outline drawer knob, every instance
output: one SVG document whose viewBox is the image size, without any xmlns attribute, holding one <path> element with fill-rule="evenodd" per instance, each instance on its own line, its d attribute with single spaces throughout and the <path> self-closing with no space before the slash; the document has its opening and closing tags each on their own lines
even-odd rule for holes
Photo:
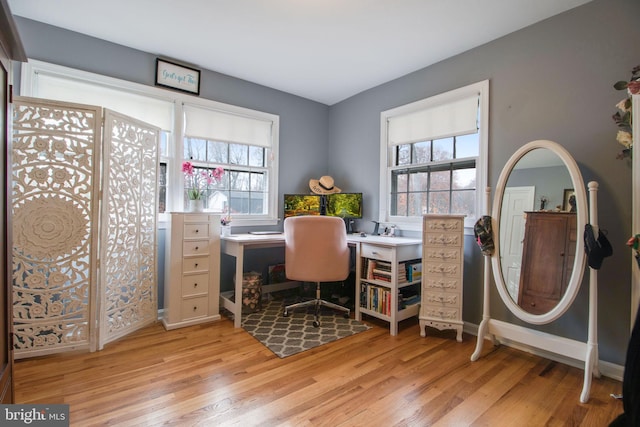
<svg viewBox="0 0 640 427">
<path fill-rule="evenodd" d="M 199 231 L 199 229 L 197 229 L 196 228 L 195 233 L 198 233 Z"/>
<path fill-rule="evenodd" d="M 198 286 L 198 283 L 194 283 L 194 288 Z"/>
<path fill-rule="evenodd" d="M 195 263 L 194 266 L 195 267 L 197 268 L 198 267 L 198 263 Z"/>
<path fill-rule="evenodd" d="M 199 248 L 197 245 L 195 248 L 196 252 Z"/>
<path fill-rule="evenodd" d="M 197 306 L 194 306 L 193 309 L 193 311 L 197 311 Z"/>
</svg>

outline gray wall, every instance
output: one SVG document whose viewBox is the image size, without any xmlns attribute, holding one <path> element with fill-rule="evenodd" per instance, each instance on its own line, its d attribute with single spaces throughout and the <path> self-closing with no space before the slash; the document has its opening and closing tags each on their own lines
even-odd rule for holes
<svg viewBox="0 0 640 427">
<path fill-rule="evenodd" d="M 329 107 L 323 104 L 208 70 L 202 70 L 201 79 L 200 97 L 234 105 L 280 115 L 280 157 L 279 190 L 280 194 L 308 191 L 308 178 L 325 176 L 328 166 L 327 144 L 329 127 Z M 15 17 L 20 35 L 29 58 L 35 59 L 152 86 L 154 85 L 156 55 L 129 48 L 20 17 Z"/>
<path fill-rule="evenodd" d="M 329 158 L 330 172 L 343 189 L 365 192 L 366 205 L 364 223 L 377 217 L 379 169 L 370 165 L 379 165 L 380 113 L 388 109 L 486 79 L 490 79 L 489 185 L 494 188 L 502 168 L 510 157 L 519 147 L 532 140 L 547 139 L 560 143 L 575 157 L 585 181 L 599 181 L 599 224 L 606 229 L 615 254 L 605 261 L 599 273 L 598 332 L 600 359 L 623 365 L 629 332 L 631 254 L 625 243 L 631 234 L 631 170 L 629 162 L 615 159 L 620 147 L 615 138 L 617 129 L 611 117 L 616 111 L 615 104 L 625 96 L 611 87 L 617 80 L 628 80 L 632 68 L 640 63 L 640 3 L 636 0 L 595 0 L 587 4 L 431 66 L 364 92 L 331 107 L 330 112 Z M 465 242 L 464 320 L 478 325 L 482 317 L 482 259 L 470 236 Z M 585 341 L 587 337 L 588 295 L 586 281 L 571 310 L 554 323 L 538 329 Z M 521 324 L 504 306 L 494 288 L 491 300 L 492 317 Z"/>
<path fill-rule="evenodd" d="M 508 187 L 527 186 L 535 186 L 534 203 L 533 209 L 540 209 L 540 197 L 545 196 L 548 200 L 545 209 L 551 210 L 563 205 L 564 201 L 564 190 L 573 188 L 571 178 L 566 167 L 562 166 L 555 166 L 551 167 L 529 168 L 515 170 L 511 171 L 507 184 Z"/>
<path fill-rule="evenodd" d="M 490 80 L 489 181 L 493 188 L 504 164 L 515 150 L 530 140 L 547 139 L 559 142 L 573 154 L 586 181 L 595 180 L 600 183 L 599 221 L 614 246 L 614 256 L 605 261 L 599 276 L 599 348 L 601 360 L 623 365 L 630 325 L 629 313 L 631 261 L 625 242 L 631 234 L 631 169 L 628 162 L 615 159 L 619 147 L 615 140 L 616 127 L 611 119 L 616 103 L 624 96 L 612 88 L 613 82 L 629 79 L 631 68 L 640 63 L 640 3 L 635 0 L 596 0 L 587 4 L 477 48 L 359 94 L 331 107 L 203 69 L 201 97 L 281 115 L 279 194 L 308 191 L 308 179 L 330 173 L 344 191 L 363 191 L 365 199 L 364 218 L 355 226 L 366 230 L 377 216 L 379 200 L 378 183 L 380 112 L 401 105 L 486 79 Z M 28 57 L 146 84 L 152 85 L 156 56 L 17 17 L 16 20 Z M 470 235 L 466 240 L 465 259 L 464 320 L 476 324 L 481 320 L 483 259 Z M 584 285 L 572 309 L 557 321 L 540 329 L 571 338 L 586 340 L 588 297 Z M 520 323 L 502 304 L 497 293 L 492 291 L 492 317 Z"/>
</svg>

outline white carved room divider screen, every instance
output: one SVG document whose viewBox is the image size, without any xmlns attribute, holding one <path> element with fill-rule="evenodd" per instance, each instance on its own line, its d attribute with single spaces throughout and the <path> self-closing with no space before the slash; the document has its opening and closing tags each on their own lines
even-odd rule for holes
<svg viewBox="0 0 640 427">
<path fill-rule="evenodd" d="M 81 349 L 92 351 L 110 341 L 147 324 L 157 316 L 155 238 L 155 221 L 158 129 L 114 112 L 102 131 L 103 108 L 48 100 L 16 97 L 13 104 L 12 165 L 13 310 L 14 358 L 21 358 Z"/>
<path fill-rule="evenodd" d="M 98 345 L 100 349 L 105 344 L 157 320 L 157 283 L 156 240 L 158 152 L 159 129 L 110 110 L 105 110 L 104 137 L 103 207 L 101 221 L 100 260 L 100 278 L 98 294 L 101 301 Z"/>
</svg>

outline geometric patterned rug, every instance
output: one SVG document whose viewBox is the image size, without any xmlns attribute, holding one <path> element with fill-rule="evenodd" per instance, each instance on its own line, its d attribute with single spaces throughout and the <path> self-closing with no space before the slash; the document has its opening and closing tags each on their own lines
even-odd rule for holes
<svg viewBox="0 0 640 427">
<path fill-rule="evenodd" d="M 245 330 L 279 357 L 284 358 L 315 347 L 368 330 L 372 327 L 352 319 L 345 319 L 342 314 L 331 310 L 321 311 L 320 328 L 313 327 L 314 316 L 312 307 L 308 308 L 307 312 L 302 308 L 290 311 L 288 318 L 282 315 L 285 301 L 279 300 L 264 301 L 262 311 L 242 315 L 242 326 Z"/>
</svg>

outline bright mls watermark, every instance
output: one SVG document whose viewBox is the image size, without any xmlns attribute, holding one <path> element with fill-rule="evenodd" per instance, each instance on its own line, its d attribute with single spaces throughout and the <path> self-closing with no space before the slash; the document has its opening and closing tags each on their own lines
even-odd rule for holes
<svg viewBox="0 0 640 427">
<path fill-rule="evenodd" d="M 39 404 L 2 404 L 0 407 L 0 425 L 9 427 L 12 426 L 35 426 L 58 427 L 69 427 L 69 404 L 53 404 L 49 405 Z"/>
</svg>

